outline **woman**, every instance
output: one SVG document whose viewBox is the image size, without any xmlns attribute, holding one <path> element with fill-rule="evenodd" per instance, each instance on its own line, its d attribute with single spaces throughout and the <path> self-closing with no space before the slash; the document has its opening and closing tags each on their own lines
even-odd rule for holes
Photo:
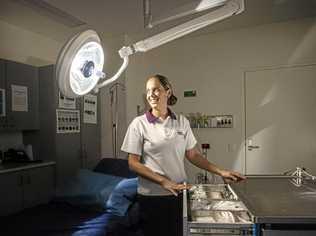
<svg viewBox="0 0 316 236">
<path fill-rule="evenodd" d="M 181 190 L 188 188 L 184 183 L 186 180 L 186 175 L 184 167 L 184 156 L 194 165 L 203 169 L 221 176 L 225 179 L 235 181 L 244 179 L 244 177 L 238 173 L 221 169 L 206 160 L 201 154 L 196 146 L 197 142 L 193 134 L 188 121 L 184 116 L 173 113 L 168 107 L 174 105 L 177 100 L 173 93 L 172 87 L 167 78 L 161 75 L 155 75 L 148 79 L 146 85 L 147 100 L 151 108 L 148 112 L 141 116 L 136 117 L 130 124 L 121 149 L 129 154 L 128 160 L 130 169 L 136 172 L 139 177 L 138 190 L 138 197 L 140 208 L 140 214 L 144 235 L 149 236 L 157 235 L 162 236 L 168 235 L 173 236 L 182 235 L 182 197 Z"/>
</svg>

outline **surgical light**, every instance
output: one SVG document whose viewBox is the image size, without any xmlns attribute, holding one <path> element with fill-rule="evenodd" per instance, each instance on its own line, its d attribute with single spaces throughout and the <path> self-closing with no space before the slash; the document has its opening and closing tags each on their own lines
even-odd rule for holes
<svg viewBox="0 0 316 236">
<path fill-rule="evenodd" d="M 118 52 L 123 61 L 121 66 L 116 74 L 110 78 L 98 83 L 101 78 L 103 79 L 107 76 L 102 71 L 104 63 L 104 53 L 102 48 L 100 39 L 96 32 L 92 30 L 87 30 L 76 35 L 67 42 L 60 52 L 56 64 L 56 78 L 58 82 L 59 88 L 66 97 L 76 97 L 84 95 L 93 90 L 96 92 L 102 87 L 107 85 L 117 80 L 124 71 L 128 65 L 129 60 L 129 56 L 137 52 L 145 52 L 152 49 L 202 28 L 237 14 L 241 13 L 244 9 L 244 0 L 228 0 L 224 3 L 220 3 L 220 8 L 218 1 L 208 1 L 212 5 L 207 8 L 214 7 L 218 7 L 213 11 L 153 36 L 129 46 L 122 47 Z"/>
</svg>

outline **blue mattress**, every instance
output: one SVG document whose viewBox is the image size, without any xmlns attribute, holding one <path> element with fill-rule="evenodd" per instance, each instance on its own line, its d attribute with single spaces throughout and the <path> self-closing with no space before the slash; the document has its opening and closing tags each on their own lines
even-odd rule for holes
<svg viewBox="0 0 316 236">
<path fill-rule="evenodd" d="M 131 208 L 126 216 L 122 217 L 113 215 L 108 212 L 98 212 L 87 209 L 83 209 L 62 203 L 49 203 L 51 204 L 42 205 L 29 209 L 27 209 L 15 215 L 1 218 L 1 224 L 0 235 L 16 236 L 20 235 L 39 236 L 64 236 L 68 235 L 103 236 L 116 236 L 120 235 L 133 236 L 140 236 L 141 234 L 138 229 L 137 220 L 137 204 Z"/>
</svg>

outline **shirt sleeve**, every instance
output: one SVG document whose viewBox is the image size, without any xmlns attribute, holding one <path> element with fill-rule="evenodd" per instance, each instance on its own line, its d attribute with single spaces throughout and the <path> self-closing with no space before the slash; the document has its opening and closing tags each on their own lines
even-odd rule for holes
<svg viewBox="0 0 316 236">
<path fill-rule="evenodd" d="M 186 148 L 184 149 L 188 150 L 192 149 L 196 146 L 197 142 L 197 141 L 193 133 L 188 120 L 185 118 L 184 117 L 185 121 L 185 125 L 186 133 L 185 139 L 186 137 Z"/>
<path fill-rule="evenodd" d="M 131 123 L 128 128 L 122 145 L 121 148 L 121 150 L 127 153 L 135 154 L 140 156 L 142 155 L 143 143 L 143 137 L 141 134 L 140 128 L 139 127 L 139 123 L 137 120 L 137 118 L 135 118 Z"/>
</svg>

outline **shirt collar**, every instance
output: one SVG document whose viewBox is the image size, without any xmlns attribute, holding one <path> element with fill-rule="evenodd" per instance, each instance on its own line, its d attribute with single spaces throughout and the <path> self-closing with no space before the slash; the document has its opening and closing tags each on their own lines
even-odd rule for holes
<svg viewBox="0 0 316 236">
<path fill-rule="evenodd" d="M 153 123 L 158 122 L 156 121 L 160 118 L 159 117 L 155 117 L 152 113 L 152 109 L 151 109 L 145 113 L 147 119 L 149 123 Z M 170 116 L 170 118 L 175 120 L 177 119 L 175 113 L 174 113 L 168 108 L 167 107 L 168 112 L 168 116 Z"/>
</svg>

